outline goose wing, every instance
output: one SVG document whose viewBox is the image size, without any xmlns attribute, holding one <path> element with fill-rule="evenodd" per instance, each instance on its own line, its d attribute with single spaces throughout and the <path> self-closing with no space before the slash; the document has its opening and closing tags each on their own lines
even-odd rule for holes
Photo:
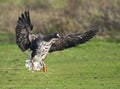
<svg viewBox="0 0 120 89">
<path fill-rule="evenodd" d="M 68 34 L 64 36 L 63 36 L 55 41 L 55 43 L 53 43 L 49 52 L 52 52 L 61 50 L 72 47 L 79 46 L 77 45 L 82 44 L 86 42 L 95 36 L 98 31 L 98 28 L 96 27 L 95 27 L 91 28 L 91 29 L 87 31 L 82 33 L 80 32 L 72 34 Z"/>
</svg>

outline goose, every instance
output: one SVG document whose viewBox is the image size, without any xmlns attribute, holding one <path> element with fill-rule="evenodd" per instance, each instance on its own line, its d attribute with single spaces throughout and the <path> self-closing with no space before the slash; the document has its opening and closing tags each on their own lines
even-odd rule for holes
<svg viewBox="0 0 120 89">
<path fill-rule="evenodd" d="M 30 58 L 27 60 L 26 61 L 26 68 L 27 68 L 31 71 L 40 71 L 42 69 L 44 73 L 45 71 L 46 73 L 47 69 L 46 65 L 44 61 L 46 57 L 48 54 L 49 53 L 56 51 L 58 51 L 73 47 L 77 46 L 86 42 L 95 36 L 98 31 L 98 28 L 96 27 L 94 27 L 89 30 L 85 32 L 80 32 L 69 34 L 68 34 L 61 36 L 57 33 L 55 33 L 48 35 L 42 35 L 41 33 L 37 34 L 33 33 L 33 26 L 31 22 L 29 11 L 26 11 L 22 13 L 21 14 L 18 18 L 15 30 L 16 36 L 16 42 L 18 46 L 21 50 L 21 51 L 25 52 L 27 50 L 31 50 L 30 54 Z"/>
</svg>

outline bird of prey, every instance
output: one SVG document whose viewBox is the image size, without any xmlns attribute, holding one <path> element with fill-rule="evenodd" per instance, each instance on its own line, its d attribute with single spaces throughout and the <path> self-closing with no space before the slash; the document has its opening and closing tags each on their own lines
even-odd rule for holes
<svg viewBox="0 0 120 89">
<path fill-rule="evenodd" d="M 33 26 L 30 19 L 29 11 L 25 11 L 25 12 L 21 14 L 18 18 L 17 23 L 15 30 L 16 34 L 16 42 L 18 46 L 23 52 L 29 49 L 31 50 L 30 57 L 30 59 L 26 61 L 26 66 L 29 70 L 34 71 L 40 71 L 41 69 L 45 72 L 47 71 L 46 68 L 46 63 L 45 65 L 44 61 L 48 53 L 51 52 L 57 51 L 72 47 L 78 46 L 78 45 L 86 42 L 94 36 L 95 36 L 98 31 L 98 28 L 94 27 L 89 30 L 85 32 L 80 32 L 71 34 L 67 34 L 63 36 L 61 36 L 57 33 L 55 33 L 48 35 L 36 34 L 32 32 Z"/>
</svg>

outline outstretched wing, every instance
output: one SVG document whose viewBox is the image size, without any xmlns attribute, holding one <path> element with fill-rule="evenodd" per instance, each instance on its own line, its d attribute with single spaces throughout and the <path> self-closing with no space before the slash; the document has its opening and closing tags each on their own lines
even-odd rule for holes
<svg viewBox="0 0 120 89">
<path fill-rule="evenodd" d="M 22 51 L 24 51 L 28 49 L 29 47 L 30 49 L 31 43 L 33 40 L 34 38 L 35 40 L 36 35 L 32 33 L 33 25 L 32 26 L 29 14 L 29 11 L 25 11 L 25 12 L 21 14 L 21 15 L 18 19 L 16 29 L 15 28 L 16 34 L 16 42 Z"/>
<path fill-rule="evenodd" d="M 72 47 L 74 47 L 78 45 L 86 42 L 92 38 L 94 36 L 95 36 L 98 31 L 98 29 L 99 28 L 95 27 L 91 29 L 90 30 L 83 33 L 80 32 L 80 33 L 69 34 L 61 37 L 62 38 L 57 39 L 53 45 L 52 43 L 52 46 L 49 52 L 57 51 Z"/>
</svg>

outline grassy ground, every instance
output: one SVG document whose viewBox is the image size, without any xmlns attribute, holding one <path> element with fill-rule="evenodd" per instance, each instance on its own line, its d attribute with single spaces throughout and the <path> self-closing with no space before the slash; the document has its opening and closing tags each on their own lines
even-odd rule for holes
<svg viewBox="0 0 120 89">
<path fill-rule="evenodd" d="M 74 48 L 67 49 L 63 51 L 56 52 L 49 54 L 45 61 L 48 67 L 48 72 L 45 73 L 41 72 L 35 72 L 33 73 L 29 71 L 25 68 L 25 60 L 28 59 L 28 52 L 24 53 L 21 52 L 18 48 L 16 44 L 0 44 L 0 51 L 1 49 L 0 56 L 0 89 L 120 89 L 120 44 L 118 43 L 102 41 L 91 41 L 87 43 Z"/>
</svg>

